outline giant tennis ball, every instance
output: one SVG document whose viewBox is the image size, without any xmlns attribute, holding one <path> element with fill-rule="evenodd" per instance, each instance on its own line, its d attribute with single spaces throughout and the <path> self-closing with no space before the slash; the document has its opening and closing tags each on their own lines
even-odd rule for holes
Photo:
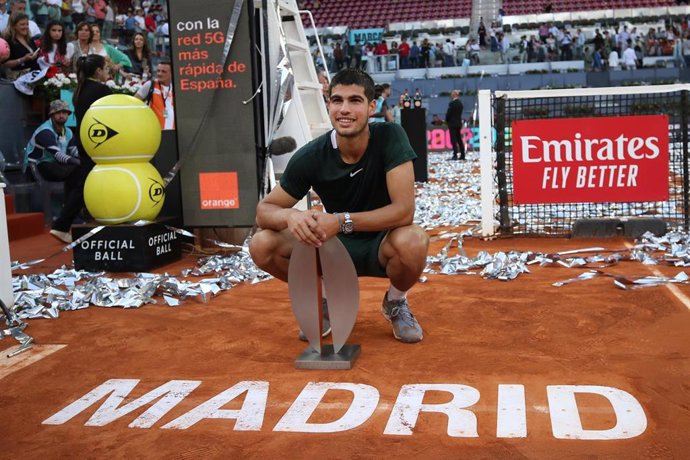
<svg viewBox="0 0 690 460">
<path fill-rule="evenodd" d="M 114 94 L 99 99 L 90 106 L 82 120 L 80 130 L 80 139 L 86 151 L 96 164 L 131 162 L 148 162 L 155 154 L 159 147 L 161 139 L 161 129 L 159 121 L 152 109 L 147 106 L 144 102 L 132 96 L 119 94 Z"/>
<path fill-rule="evenodd" d="M 84 200 L 89 213 L 99 222 L 105 224 L 117 224 L 130 221 L 141 220 L 154 220 L 162 208 L 164 201 L 164 193 L 163 180 L 154 166 L 149 163 L 124 163 L 115 165 L 96 165 L 87 177 L 84 188 Z"/>
</svg>

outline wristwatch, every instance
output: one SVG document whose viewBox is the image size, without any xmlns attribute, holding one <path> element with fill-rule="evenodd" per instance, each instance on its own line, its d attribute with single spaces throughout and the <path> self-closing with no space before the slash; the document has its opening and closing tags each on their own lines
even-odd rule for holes
<svg viewBox="0 0 690 460">
<path fill-rule="evenodd" d="M 350 215 L 349 212 L 344 212 L 343 215 L 343 220 L 344 220 L 340 227 L 340 232 L 347 235 L 353 233 L 354 231 L 354 225 Z"/>
</svg>

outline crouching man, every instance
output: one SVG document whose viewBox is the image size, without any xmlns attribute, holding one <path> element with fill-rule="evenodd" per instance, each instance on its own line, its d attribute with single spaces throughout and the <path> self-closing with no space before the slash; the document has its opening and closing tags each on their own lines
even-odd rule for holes
<svg viewBox="0 0 690 460">
<path fill-rule="evenodd" d="M 260 228 L 251 241 L 249 247 L 254 263 L 280 280 L 287 281 L 289 262 L 294 242 L 299 241 L 318 248 L 330 238 L 338 237 L 350 254 L 359 276 L 388 277 L 390 285 L 383 299 L 382 313 L 391 322 L 395 339 L 410 343 L 419 342 L 423 337 L 423 330 L 410 310 L 406 294 L 417 281 L 425 266 L 429 238 L 421 227 L 413 224 L 415 201 L 413 162 L 416 156 L 405 133 L 400 126 L 392 123 L 368 123 L 369 118 L 375 111 L 374 83 L 370 76 L 357 69 L 345 69 L 334 75 L 329 88 L 329 116 L 334 129 L 304 146 L 293 155 L 277 186 L 257 206 L 257 223 Z M 324 205 L 324 211 L 316 210 L 299 211 L 292 207 L 313 188 Z M 331 332 L 328 319 L 327 292 L 323 288 L 324 336 Z M 300 339 L 306 339 L 300 331 Z"/>
</svg>

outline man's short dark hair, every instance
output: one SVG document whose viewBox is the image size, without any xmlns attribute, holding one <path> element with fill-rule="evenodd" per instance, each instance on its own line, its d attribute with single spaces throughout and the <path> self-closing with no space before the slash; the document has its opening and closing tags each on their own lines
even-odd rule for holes
<svg viewBox="0 0 690 460">
<path fill-rule="evenodd" d="M 374 81 L 367 73 L 359 69 L 350 68 L 339 71 L 332 79 L 329 88 L 329 96 L 330 96 L 334 87 L 338 85 L 355 85 L 363 87 L 365 95 L 368 101 L 374 100 L 375 96 Z"/>
</svg>

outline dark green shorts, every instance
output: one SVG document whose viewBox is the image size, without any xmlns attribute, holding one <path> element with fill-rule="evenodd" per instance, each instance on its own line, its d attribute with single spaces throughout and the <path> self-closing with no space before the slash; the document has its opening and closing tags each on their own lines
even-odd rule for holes
<svg viewBox="0 0 690 460">
<path fill-rule="evenodd" d="M 337 236 L 346 248 L 351 257 L 357 272 L 358 276 L 387 277 L 385 268 L 380 265 L 378 258 L 378 254 L 381 243 L 388 232 L 384 231 L 373 233 L 371 237 L 362 237 L 359 235 L 356 237 L 341 235 Z"/>
</svg>

